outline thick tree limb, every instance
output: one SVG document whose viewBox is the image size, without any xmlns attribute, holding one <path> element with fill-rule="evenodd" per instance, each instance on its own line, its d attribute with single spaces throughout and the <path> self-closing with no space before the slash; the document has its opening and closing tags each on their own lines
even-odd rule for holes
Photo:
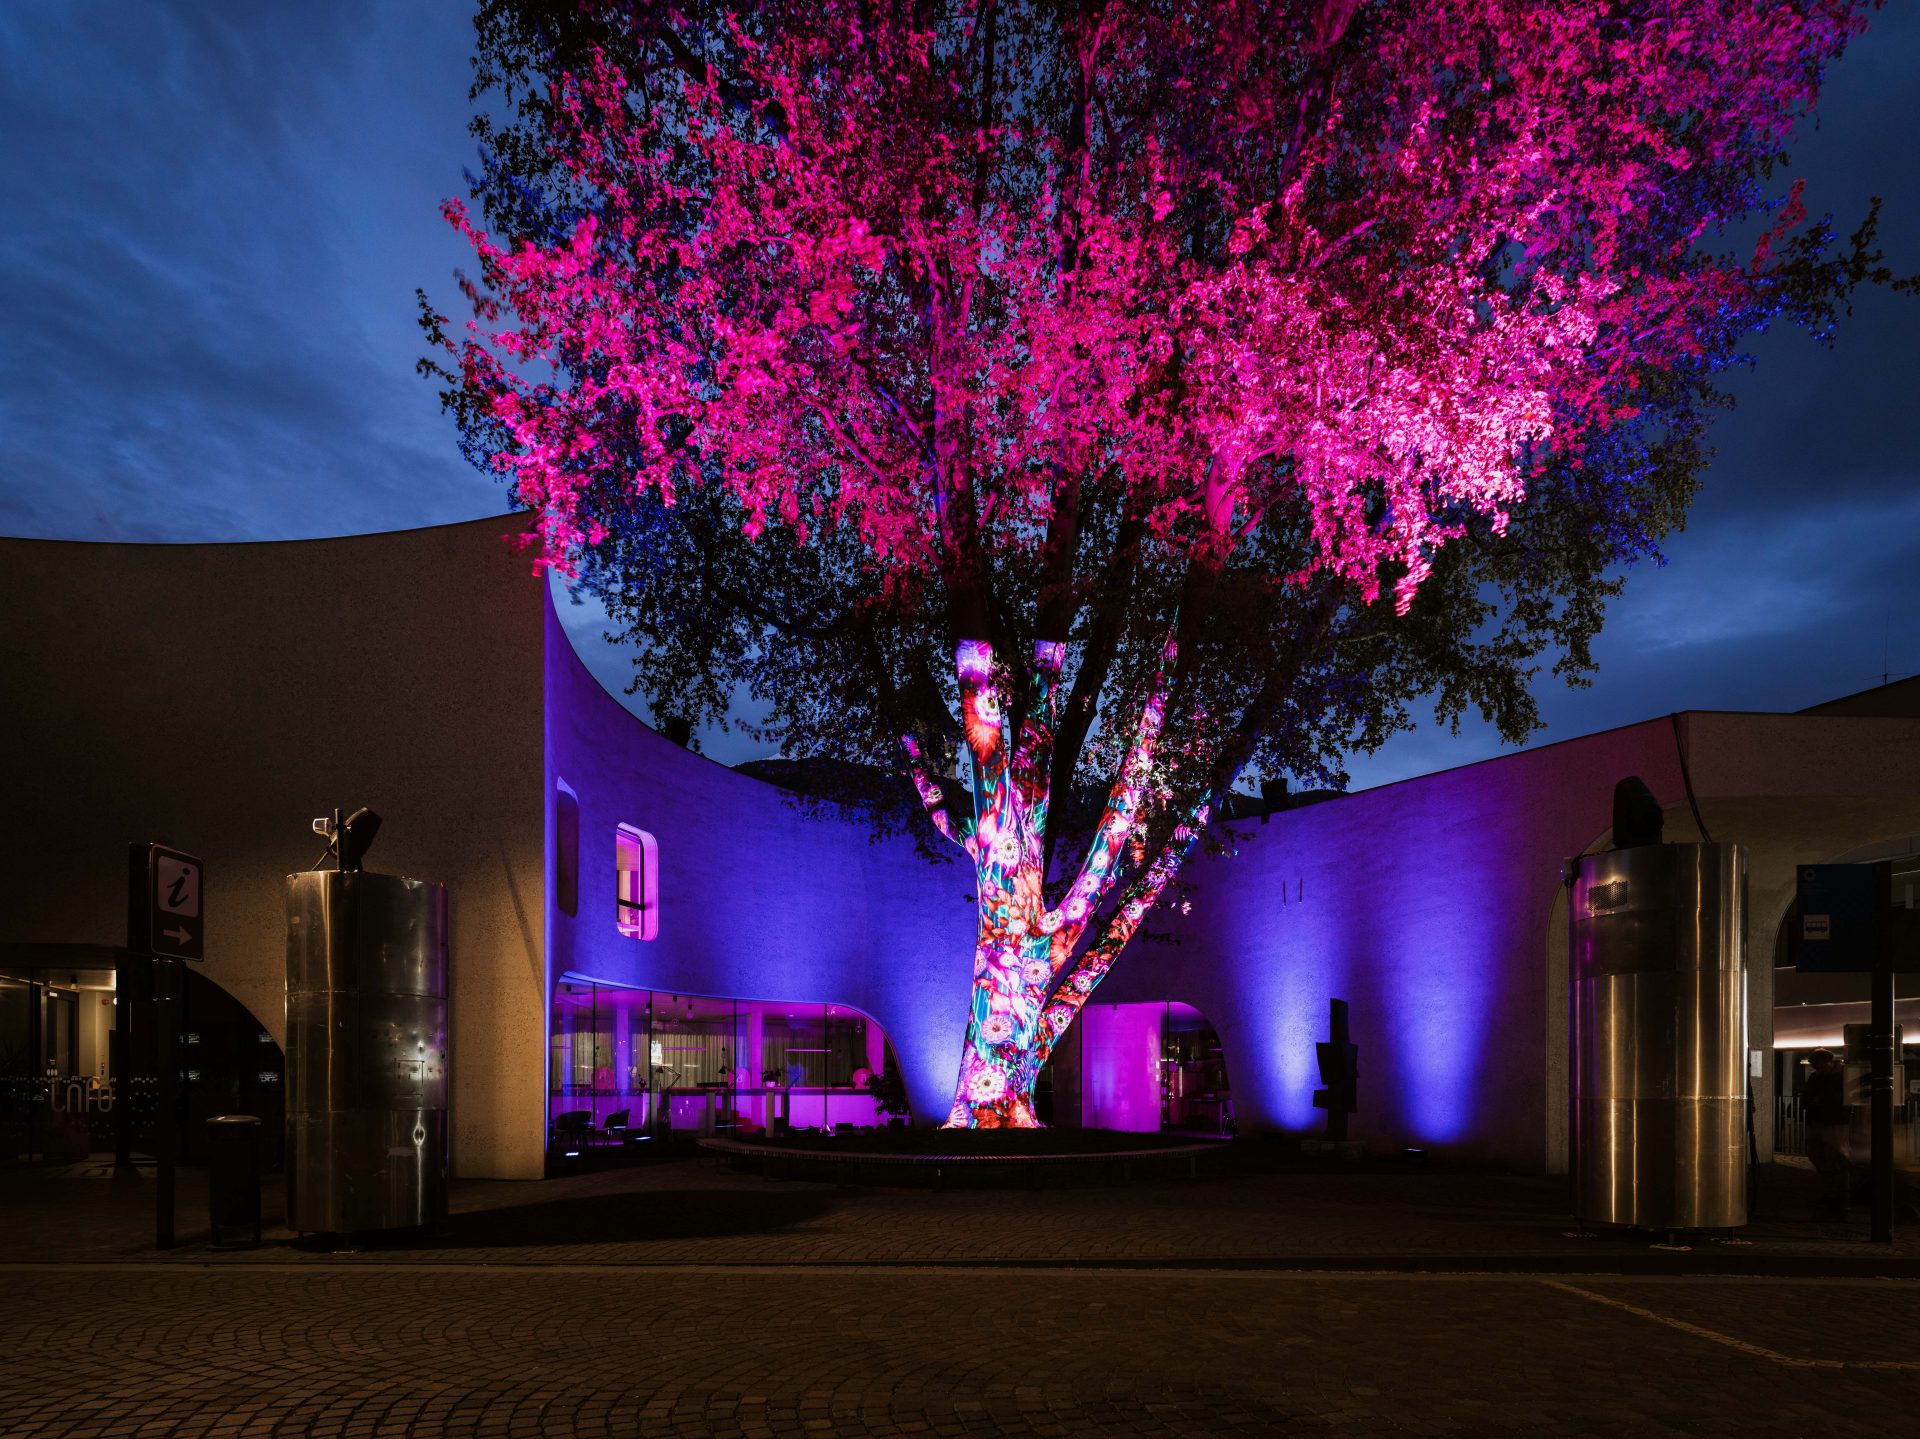
<svg viewBox="0 0 1920 1439">
<path fill-rule="evenodd" d="M 1005 812 L 1009 763 L 1006 724 L 999 688 L 993 672 L 994 647 L 988 640 L 962 639 L 956 646 L 956 665 L 960 689 L 963 733 L 972 761 L 975 778 L 977 821 L 989 812 Z"/>
<path fill-rule="evenodd" d="M 1099 940 L 1074 965 L 1041 1015 L 1036 1036 L 1037 1063 L 1044 1064 L 1059 1036 L 1064 1033 L 1139 926 L 1203 832 L 1211 810 L 1203 803 L 1176 828 L 1158 858 L 1125 889 Z"/>
<path fill-rule="evenodd" d="M 1139 571 L 1138 548 L 1145 526 L 1138 510 L 1130 507 L 1119 523 L 1115 541 L 1094 589 L 1089 622 L 1073 683 L 1062 708 L 1053 754 L 1050 793 L 1057 798 L 1068 795 L 1085 743 L 1095 718 L 1098 698 L 1105 687 L 1124 635 Z M 1046 853 L 1050 869 L 1053 833 L 1050 829 Z"/>
<path fill-rule="evenodd" d="M 1085 860 L 1057 910 L 1049 913 L 1048 922 L 1058 919 L 1051 960 L 1057 974 L 1118 875 L 1120 850 L 1141 821 L 1155 749 L 1165 718 L 1169 679 L 1177 656 L 1170 638 L 1163 649 L 1161 664 L 1137 722 L 1134 736 L 1112 785 Z"/>
<path fill-rule="evenodd" d="M 1031 667 L 1031 693 L 1013 761 L 1013 778 L 1024 812 L 1035 813 L 1048 804 L 1051 749 L 1057 720 L 1059 684 L 1065 647 L 1062 642 L 1036 639 Z"/>
<path fill-rule="evenodd" d="M 1277 717 L 1310 652 L 1319 645 L 1339 605 L 1339 587 L 1331 581 L 1323 581 L 1321 594 L 1254 700 L 1249 704 L 1231 740 L 1213 762 L 1202 797 L 1162 843 L 1145 869 L 1123 890 L 1119 904 L 1100 937 L 1067 972 L 1042 1015 L 1039 1031 L 1042 1061 L 1086 1001 L 1199 840 L 1212 811 L 1231 788 L 1259 740 Z M 1055 967 L 1060 969 L 1063 956 L 1056 950 Z"/>
</svg>

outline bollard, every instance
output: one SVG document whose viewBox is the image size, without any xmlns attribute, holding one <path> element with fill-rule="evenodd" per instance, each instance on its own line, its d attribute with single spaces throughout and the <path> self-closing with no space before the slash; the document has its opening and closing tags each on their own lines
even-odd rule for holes
<svg viewBox="0 0 1920 1439">
<path fill-rule="evenodd" d="M 210 1248 L 242 1248 L 260 1245 L 262 1238 L 259 1150 L 258 1146 L 260 1119 L 251 1115 L 222 1115 L 207 1120 L 209 1147 L 208 1179 Z M 251 1239 L 227 1240 L 223 1235 L 228 1229 L 251 1230 Z"/>
</svg>

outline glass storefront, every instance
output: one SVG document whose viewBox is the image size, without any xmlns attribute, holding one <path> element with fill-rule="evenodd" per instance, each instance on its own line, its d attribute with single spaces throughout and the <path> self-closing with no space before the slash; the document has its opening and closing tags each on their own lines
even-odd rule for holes
<svg viewBox="0 0 1920 1439">
<path fill-rule="evenodd" d="M 568 975 L 555 986 L 550 1027 L 549 1112 L 552 1148 L 559 1159 L 655 1147 L 692 1136 L 734 1134 L 745 1137 L 772 1129 L 859 1127 L 885 1123 L 893 1111 L 876 1079 L 894 1066 L 880 1026 L 844 1006 L 739 1000 L 634 989 Z"/>
<path fill-rule="evenodd" d="M 1214 1027 L 1199 1010 L 1180 1002 L 1087 1005 L 1053 1052 L 1036 1083 L 1036 1106 L 1043 1123 L 1067 1127 L 1144 1132 L 1158 1129 L 1221 1135 L 1235 1132 L 1233 1103 L 1224 1051 Z"/>
<path fill-rule="evenodd" d="M 1775 1149 L 1777 1154 L 1807 1155 L 1804 1090 L 1812 1068 L 1813 1048 L 1776 1050 Z M 1905 1044 L 1900 1052 L 1894 1115 L 1896 1155 L 1920 1155 L 1920 1092 L 1915 1082 L 1920 1080 L 1920 1045 Z M 1870 1099 L 1864 1083 L 1868 1062 L 1863 1051 L 1849 1056 L 1842 1042 L 1826 1048 L 1843 1059 L 1855 1154 L 1862 1160 L 1870 1151 Z"/>
<path fill-rule="evenodd" d="M 48 962 L 0 965 L 0 1163 L 70 1163 L 149 1155 L 153 1152 L 157 1089 L 150 963 L 143 960 L 123 972 L 119 964 L 60 963 L 56 945 L 45 952 Z M 187 1161 L 205 1157 L 205 1119 L 222 1113 L 249 1113 L 262 1119 L 263 1159 L 271 1166 L 278 1161 L 284 1126 L 284 1067 L 281 1047 L 239 1002 L 190 967 L 183 972 L 181 994 L 179 1156 Z"/>
</svg>

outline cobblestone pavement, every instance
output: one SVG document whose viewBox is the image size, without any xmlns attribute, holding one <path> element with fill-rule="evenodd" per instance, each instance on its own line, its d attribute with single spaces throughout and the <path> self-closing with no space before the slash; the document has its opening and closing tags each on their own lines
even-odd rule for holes
<svg viewBox="0 0 1920 1439">
<path fill-rule="evenodd" d="M 1446 1267 L 1610 1267 L 1627 1261 L 1686 1267 L 1791 1261 L 1841 1272 L 1848 1265 L 1920 1265 L 1920 1226 L 1904 1226 L 1894 1247 L 1867 1244 L 1864 1212 L 1845 1226 L 1812 1222 L 1813 1176 L 1780 1165 L 1769 1168 L 1759 1211 L 1736 1245 L 1701 1239 L 1688 1251 L 1656 1250 L 1645 1235 L 1576 1236 L 1567 1216 L 1564 1180 L 1437 1171 L 1228 1173 L 1209 1178 L 1029 1191 L 860 1188 L 762 1179 L 693 1159 L 542 1182 L 456 1182 L 451 1225 L 440 1233 L 389 1240 L 376 1253 L 386 1262 L 456 1259 L 506 1264 L 1085 1262 L 1089 1263 L 1310 1262 L 1349 1268 L 1435 1257 Z M 106 1260 L 154 1257 L 151 1171 L 116 1180 L 81 1168 L 57 1173 L 13 1171 L 0 1176 L 0 1260 Z M 262 1254 L 209 1254 L 204 1174 L 181 1170 L 176 1261 L 250 1263 Z M 283 1227 L 279 1183 L 271 1179 L 264 1202 L 271 1258 L 315 1262 L 338 1257 L 301 1249 Z"/>
<path fill-rule="evenodd" d="M 685 1266 L 648 1269 L 359 1260 L 247 1264 L 119 1263 L 8 1265 L 0 1275 L 0 1430 L 9 1436 L 310 1436 L 917 1435 L 1588 1435 L 1912 1435 L 1920 1402 L 1920 1282 L 1186 1272 Z"/>
<path fill-rule="evenodd" d="M 1122 1187 L 936 1192 L 760 1180 L 696 1160 L 532 1184 L 459 1183 L 446 1229 L 343 1250 L 300 1245 L 282 1228 L 278 1184 L 267 1188 L 268 1245 L 252 1252 L 207 1249 L 204 1176 L 182 1171 L 178 1250 L 152 1252 L 152 1176 L 76 1170 L 0 1174 L 0 1436 L 376 1436 L 853 1435 L 1594 1434 L 1913 1434 L 1920 1407 L 1920 1280 L 1684 1275 L 1703 1258 L 1812 1265 L 1911 1264 L 1912 1230 L 1893 1250 L 1864 1244 L 1862 1224 L 1822 1227 L 1799 1218 L 1811 1177 L 1770 1171 L 1760 1216 L 1739 1244 L 1660 1250 L 1649 1237 L 1572 1235 L 1559 1181 L 1428 1171 L 1241 1173 Z M 1624 1258 L 1675 1265 L 1672 1275 L 1633 1278 L 1595 1273 Z M 1519 1272 L 1380 1273 L 1425 1256 L 1438 1268 Z M 1325 1262 L 1353 1273 L 1282 1272 L 1261 1265 Z"/>
</svg>

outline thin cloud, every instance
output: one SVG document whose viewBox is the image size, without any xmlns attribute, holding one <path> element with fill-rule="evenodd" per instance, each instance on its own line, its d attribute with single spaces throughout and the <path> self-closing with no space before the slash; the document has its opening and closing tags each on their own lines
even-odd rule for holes
<svg viewBox="0 0 1920 1439">
<path fill-rule="evenodd" d="M 0 210 L 20 218 L 0 233 L 0 301 L 13 324 L 0 369 L 0 531 L 24 535 L 178 541 L 336 534 L 459 520 L 504 509 L 504 489 L 464 465 L 432 389 L 414 376 L 413 286 L 447 290 L 462 249 L 436 214 L 467 156 L 465 86 L 470 27 L 460 7 L 327 6 L 304 11 L 142 4 L 17 8 L 0 17 L 0 124 L 17 140 L 0 160 Z"/>
</svg>

